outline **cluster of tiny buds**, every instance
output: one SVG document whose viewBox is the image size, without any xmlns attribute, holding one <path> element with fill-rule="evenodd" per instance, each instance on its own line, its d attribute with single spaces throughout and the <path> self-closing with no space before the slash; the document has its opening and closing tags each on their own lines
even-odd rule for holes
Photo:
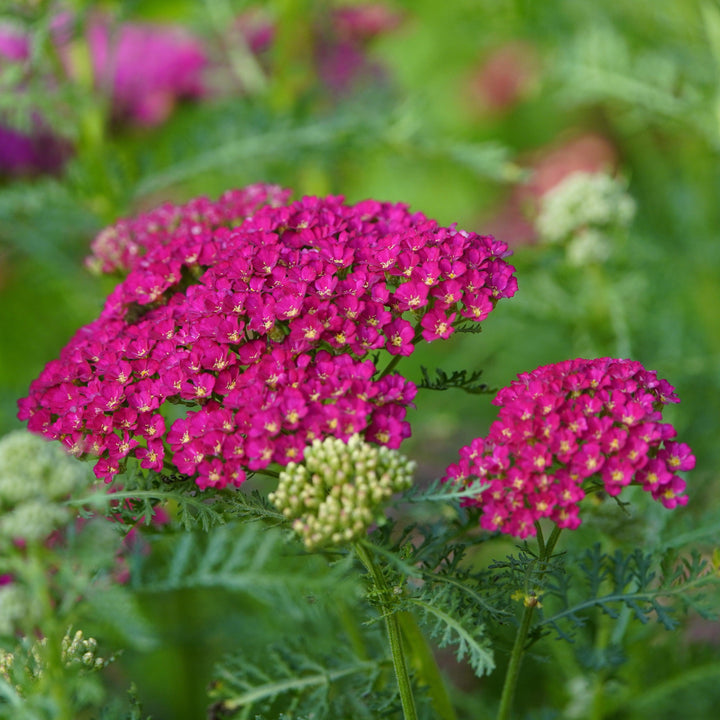
<svg viewBox="0 0 720 720">
<path fill-rule="evenodd" d="M 0 636 L 5 636 L 10 635 L 14 632 L 16 624 L 27 612 L 27 597 L 21 588 L 11 581 L 4 584 L 0 585 Z"/>
<path fill-rule="evenodd" d="M 65 666 L 81 665 L 88 668 L 98 669 L 104 667 L 108 661 L 103 658 L 96 655 L 97 647 L 97 642 L 95 638 L 91 637 L 85 638 L 82 631 L 78 630 L 73 633 L 71 628 L 63 638 L 61 645 L 61 657 L 62 661 Z"/>
<path fill-rule="evenodd" d="M 364 442 L 357 433 L 346 443 L 336 438 L 315 441 L 305 449 L 303 464 L 291 463 L 281 472 L 278 489 L 268 497 L 282 512 L 286 518 L 293 520 L 293 528 L 300 536 L 308 549 L 351 542 L 366 533 L 370 525 L 382 520 L 381 506 L 394 494 L 411 486 L 415 464 L 397 451 Z"/>
<path fill-rule="evenodd" d="M 86 638 L 81 630 L 73 631 L 69 627 L 61 642 L 61 661 L 66 668 L 72 667 L 90 670 L 98 670 L 108 665 L 114 658 L 105 659 L 96 655 L 97 649 L 97 640 L 91 636 Z M 42 650 L 47 647 L 47 638 L 43 638 L 31 645 L 27 658 L 25 670 L 34 679 L 40 678 L 44 671 L 44 664 L 42 656 Z M 22 694 L 23 690 L 19 685 L 15 685 L 13 677 L 17 659 L 15 653 L 0 649 L 0 680 L 12 685 L 18 694 Z"/>
</svg>

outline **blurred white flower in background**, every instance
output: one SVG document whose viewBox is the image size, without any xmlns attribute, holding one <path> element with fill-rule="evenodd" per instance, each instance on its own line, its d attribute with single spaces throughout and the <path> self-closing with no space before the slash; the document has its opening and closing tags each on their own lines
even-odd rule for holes
<svg viewBox="0 0 720 720">
<path fill-rule="evenodd" d="M 628 194 L 626 180 L 603 173 L 576 172 L 570 175 L 542 197 L 536 225 L 541 242 L 549 244 L 565 244 L 568 263 L 577 266 L 592 262 L 603 262 L 611 256 L 613 239 L 625 233 L 634 218 L 636 207 L 635 200 Z"/>
</svg>

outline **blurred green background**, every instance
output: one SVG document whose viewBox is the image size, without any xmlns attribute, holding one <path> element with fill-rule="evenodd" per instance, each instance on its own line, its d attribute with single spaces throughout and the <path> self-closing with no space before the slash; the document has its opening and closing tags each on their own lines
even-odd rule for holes
<svg viewBox="0 0 720 720">
<path fill-rule="evenodd" d="M 484 371 L 485 381 L 495 388 L 542 364 L 580 356 L 631 356 L 671 381 L 682 400 L 668 416 L 697 455 L 697 467 L 690 477 L 690 504 L 674 521 L 679 529 L 717 517 L 720 385 L 720 4 L 712 0 L 595 0 L 521 0 L 387 1 L 362 32 L 337 22 L 337 2 L 286 0 L 257 4 L 233 0 L 138 0 L 125 2 L 1 3 L 0 21 L 33 36 L 33 53 L 19 82 L 6 62 L 1 67 L 0 125 L 32 131 L 36 117 L 72 148 L 66 163 L 53 175 L 25 172 L 0 179 L 0 435 L 17 426 L 15 402 L 79 327 L 95 318 L 114 280 L 91 276 L 81 265 L 93 235 L 105 225 L 168 200 L 178 202 L 258 182 L 277 183 L 302 194 L 342 194 L 351 202 L 369 197 L 405 203 L 444 224 L 498 236 L 513 248 L 520 290 L 514 299 L 500 303 L 478 335 L 465 335 L 423 348 L 400 367 L 410 379 L 419 380 L 421 366 Z M 163 123 L 144 128 L 113 118 L 108 97 L 95 87 L 83 29 L 97 11 L 119 22 L 178 23 L 201 41 L 208 57 L 204 97 L 176 103 Z M 569 265 L 561 247 L 541 243 L 535 222 L 547 193 L 575 171 L 606 171 L 623 182 L 637 209 L 632 224 L 617 234 L 610 255 L 604 261 Z M 153 599 L 146 610 L 154 618 L 182 617 L 190 630 L 181 638 L 167 636 L 164 652 L 140 657 L 146 699 L 157 717 L 201 717 L 204 700 L 195 693 L 205 679 L 199 644 L 237 637 L 204 608 L 202 596 Z M 437 477 L 456 456 L 456 448 L 485 432 L 494 415 L 489 396 L 443 395 L 419 394 L 407 453 L 421 459 L 424 476 Z M 75 70 L 47 83 L 48 71 L 59 64 L 52 40 L 53 17 L 68 8 L 76 19 L 70 44 Z M 699 710 L 683 717 L 709 717 L 695 685 L 651 706 L 655 718 L 676 718 L 675 710 L 692 700 Z M 246 27 L 263 22 L 272 28 L 272 39 L 256 51 Z M 642 656 L 632 668 L 638 685 L 652 663 Z M 684 659 L 668 660 L 668 668 L 697 661 L 686 645 Z M 646 717 L 643 704 L 614 717 Z M 704 639 L 697 656 L 718 654 Z M 167 688 L 173 672 L 180 686 Z"/>
</svg>

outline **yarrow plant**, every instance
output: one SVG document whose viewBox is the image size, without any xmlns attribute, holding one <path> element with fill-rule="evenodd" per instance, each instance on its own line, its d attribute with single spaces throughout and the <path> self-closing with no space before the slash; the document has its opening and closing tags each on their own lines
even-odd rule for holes
<svg viewBox="0 0 720 720">
<path fill-rule="evenodd" d="M 512 296 L 517 288 L 512 266 L 505 261 L 507 246 L 491 238 L 444 227 L 400 205 L 367 201 L 349 207 L 339 198 L 305 198 L 288 206 L 279 204 L 286 195 L 278 188 L 253 187 L 223 196 L 217 203 L 200 200 L 181 207 L 164 207 L 137 221 L 120 223 L 95 241 L 92 263 L 105 271 L 121 269 L 129 273 L 109 297 L 99 319 L 83 328 L 31 386 L 31 395 L 20 402 L 20 416 L 31 430 L 64 443 L 74 454 L 96 456 L 95 474 L 109 482 L 132 456 L 147 470 L 175 472 L 194 478 L 200 488 L 240 485 L 248 472 L 301 460 L 304 446 L 329 435 L 345 439 L 361 431 L 366 439 L 395 449 L 411 432 L 404 416 L 415 395 L 415 385 L 391 372 L 395 359 L 381 372 L 368 355 L 382 349 L 395 358 L 410 355 L 421 338 L 429 342 L 450 336 L 459 324 L 483 321 L 499 299 Z M 168 403 L 189 408 L 184 416 L 171 420 L 162 412 Z"/>
<path fill-rule="evenodd" d="M 566 640 L 587 631 L 591 609 L 616 617 L 618 605 L 637 618 L 675 626 L 668 598 L 705 612 L 701 591 L 719 578 L 703 558 L 677 562 L 676 556 L 579 549 L 572 560 L 555 551 L 562 531 L 579 531 L 586 495 L 614 498 L 635 484 L 669 510 L 688 502 L 682 473 L 695 467 L 692 452 L 663 417 L 664 407 L 679 400 L 672 385 L 634 360 L 609 358 L 569 360 L 524 373 L 497 394 L 498 417 L 485 436 L 472 440 L 438 482 L 413 481 L 415 464 L 397 451 L 411 430 L 406 415 L 419 389 L 485 391 L 476 373 L 438 371 L 434 381 L 426 370 L 417 385 L 396 370 L 421 342 L 445 340 L 456 332 L 475 332 L 500 300 L 514 296 L 517 286 L 506 245 L 495 238 L 440 225 L 403 205 L 368 200 L 348 205 L 341 197 L 290 199 L 290 192 L 276 186 L 257 185 L 180 205 L 167 204 L 104 230 L 93 242 L 88 268 L 121 278 L 97 319 L 80 329 L 19 402 L 19 416 L 33 432 L 63 444 L 74 456 L 94 462 L 97 485 L 77 488 L 67 504 L 89 514 L 98 508 L 132 525 L 152 519 L 161 500 L 172 500 L 162 536 L 171 539 L 181 523 L 208 531 L 207 549 L 194 534 L 185 534 L 159 586 L 196 587 L 215 583 L 254 590 L 279 526 L 284 544 L 276 562 L 332 559 L 320 602 L 331 644 L 300 647 L 292 641 L 255 659 L 241 652 L 219 664 L 210 717 L 276 716 L 287 708 L 316 717 L 457 717 L 427 637 L 454 647 L 479 676 L 495 670 L 493 644 L 507 646 L 506 627 L 517 626 L 500 698 L 494 706 L 498 720 L 509 720 L 522 661 L 529 644 L 553 631 Z M 478 571 L 473 548 L 504 534 L 523 540 L 518 553 Z M 389 652 L 379 652 L 374 628 L 347 626 L 352 614 L 383 620 Z M 269 526 L 262 551 L 246 553 L 251 537 L 240 519 L 258 520 Z M 273 570 L 271 587 L 257 591 L 264 602 L 273 590 L 280 604 L 293 596 Z M 8 634 L 17 620 L 17 585 L 10 576 L 3 592 L 16 612 L 4 622 Z M 339 646 L 329 618 L 335 610 L 350 639 L 347 652 Z M 126 563 L 131 586 L 142 588 L 145 559 Z M 365 568 L 365 593 L 345 584 L 356 565 Z M 296 604 L 289 617 L 317 618 Z M 241 486 L 254 475 L 255 493 Z M 335 584 L 343 598 L 332 605 Z"/>
<path fill-rule="evenodd" d="M 460 450 L 461 462 L 448 468 L 445 480 L 460 483 L 479 478 L 486 483 L 485 488 L 469 501 L 481 508 L 481 526 L 488 530 L 497 530 L 523 538 L 535 533 L 536 521 L 547 517 L 561 528 L 575 529 L 580 525 L 579 504 L 588 490 L 600 488 L 613 497 L 634 481 L 669 509 L 686 503 L 685 481 L 675 473 L 692 469 L 695 461 L 687 444 L 671 441 L 677 433 L 671 424 L 661 422 L 663 405 L 680 401 L 671 386 L 637 362 L 604 358 L 593 360 L 581 359 L 545 366 L 523 374 L 492 401 L 501 409 L 486 438 L 478 438 Z"/>
</svg>

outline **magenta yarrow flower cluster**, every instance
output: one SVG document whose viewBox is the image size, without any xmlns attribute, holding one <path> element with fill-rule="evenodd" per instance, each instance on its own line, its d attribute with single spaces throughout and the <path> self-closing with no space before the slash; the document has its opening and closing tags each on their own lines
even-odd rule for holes
<svg viewBox="0 0 720 720">
<path fill-rule="evenodd" d="M 420 338 L 431 341 L 451 335 L 457 322 L 482 321 L 500 298 L 512 296 L 517 288 L 512 268 L 504 259 L 508 246 L 489 237 L 441 226 L 404 206 L 371 201 L 346 206 L 340 197 L 306 198 L 289 205 L 276 206 L 284 191 L 274 187 L 255 186 L 227 194 L 215 203 L 203 199 L 178 207 L 166 206 L 135 221 L 123 221 L 104 233 L 94 246 L 96 264 L 104 270 L 128 270 L 128 275 L 111 294 L 99 318 L 81 329 L 31 386 L 29 396 L 19 402 L 20 416 L 33 431 L 63 442 L 73 453 L 97 455 L 96 475 L 109 481 L 133 455 L 145 469 L 174 471 L 194 478 L 200 487 L 239 485 L 250 471 L 302 459 L 303 448 L 317 438 L 332 436 L 345 440 L 357 432 L 369 441 L 395 448 L 410 434 L 405 415 L 417 388 L 401 376 L 380 373 L 367 354 L 384 349 L 392 356 L 409 356 Z M 173 403 L 190 409 L 173 420 L 167 408 Z"/>
<path fill-rule="evenodd" d="M 616 496 L 631 483 L 638 484 L 669 509 L 687 503 L 684 480 L 675 473 L 692 469 L 696 461 L 687 445 L 672 441 L 677 433 L 671 424 L 661 422 L 661 409 L 665 404 L 680 402 L 671 385 L 635 361 L 603 358 L 591 360 L 578 359 L 545 366 L 524 374 L 498 393 L 493 402 L 501 409 L 486 438 L 478 438 L 460 450 L 460 462 L 447 468 L 445 480 L 461 483 L 479 479 L 486 487 L 468 503 L 482 508 L 481 527 L 493 531 L 497 530 L 523 538 L 535 534 L 535 521 L 548 517 L 562 528 L 577 528 L 580 524 L 579 505 L 589 484 L 601 483 L 608 495 Z"/>
<path fill-rule="evenodd" d="M 197 238 L 200 243 L 209 235 L 220 228 L 237 227 L 261 207 L 266 205 L 275 207 L 287 204 L 293 191 L 273 185 L 257 184 L 241 189 L 227 191 L 215 203 L 201 196 L 182 205 L 166 203 L 135 218 L 122 219 L 99 233 L 91 244 L 92 253 L 84 262 L 92 272 L 125 274 L 140 264 L 148 265 L 143 258 L 151 252 L 162 253 L 157 247 L 177 244 L 179 237 Z"/>
</svg>

